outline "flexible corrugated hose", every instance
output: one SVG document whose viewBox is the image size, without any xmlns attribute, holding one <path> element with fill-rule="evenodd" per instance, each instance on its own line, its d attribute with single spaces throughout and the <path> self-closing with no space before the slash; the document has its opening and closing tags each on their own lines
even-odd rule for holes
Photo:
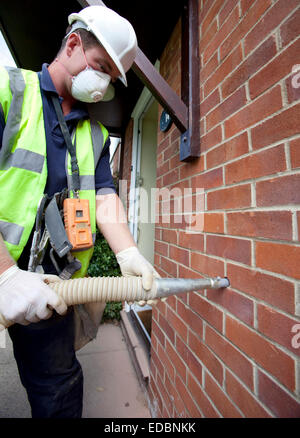
<svg viewBox="0 0 300 438">
<path fill-rule="evenodd" d="M 86 278 L 74 279 L 49 283 L 49 286 L 55 290 L 64 300 L 68 306 L 96 302 L 129 301 L 127 302 L 154 300 L 185 292 L 189 292 L 204 289 L 217 289 L 229 287 L 229 280 L 225 278 L 185 279 L 160 278 L 154 280 L 150 291 L 145 291 L 142 286 L 142 281 L 141 277 L 94 277 Z M 14 323 L 6 320 L 0 313 L 0 324 L 7 328 Z"/>
</svg>

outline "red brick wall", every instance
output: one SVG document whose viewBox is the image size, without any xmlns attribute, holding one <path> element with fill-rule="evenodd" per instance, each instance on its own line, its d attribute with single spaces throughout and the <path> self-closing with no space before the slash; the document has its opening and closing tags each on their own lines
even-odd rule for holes
<svg viewBox="0 0 300 438">
<path fill-rule="evenodd" d="M 149 392 L 154 415 L 161 417 L 300 417 L 300 411 L 300 322 L 300 244 L 300 89 L 292 86 L 300 82 L 292 71 L 293 66 L 300 63 L 300 17 L 299 0 L 199 0 L 201 103 L 201 158 L 190 163 L 179 162 L 179 131 L 174 127 L 166 134 L 158 133 L 158 160 L 157 187 L 205 188 L 205 218 L 202 232 L 186 233 L 184 224 L 158 222 L 156 229 L 155 263 L 162 276 L 191 277 L 228 275 L 232 287 L 222 291 L 205 291 L 169 298 L 166 303 L 159 303 L 153 310 L 151 375 Z M 180 95 L 180 23 L 178 23 L 161 59 L 161 73 Z"/>
</svg>

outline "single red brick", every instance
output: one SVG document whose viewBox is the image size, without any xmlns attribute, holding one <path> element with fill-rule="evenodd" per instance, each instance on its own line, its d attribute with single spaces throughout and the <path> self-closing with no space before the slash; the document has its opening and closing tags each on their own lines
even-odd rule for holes
<svg viewBox="0 0 300 438">
<path fill-rule="evenodd" d="M 164 175 L 170 171 L 170 166 L 169 161 L 165 161 L 167 162 L 163 162 L 165 163 L 157 167 L 157 177 L 162 176 Z"/>
<path fill-rule="evenodd" d="M 199 188 L 206 190 L 218 187 L 222 185 L 223 185 L 223 175 L 222 168 L 218 168 L 201 174 L 192 178 L 192 187 Z"/>
<path fill-rule="evenodd" d="M 250 207 L 251 205 L 251 188 L 250 184 L 246 184 L 229 188 L 216 190 L 208 193 L 207 196 L 207 204 L 208 210 L 229 209 L 236 209 Z"/>
<path fill-rule="evenodd" d="M 168 173 L 163 176 L 163 185 L 165 186 L 169 186 L 167 185 L 173 184 L 177 181 L 179 180 L 179 169 L 177 168 L 178 169 L 173 169 Z"/>
<path fill-rule="evenodd" d="M 225 171 L 226 184 L 231 184 L 249 179 L 259 178 L 260 177 L 277 173 L 286 170 L 286 166 L 284 145 L 280 145 L 271 149 L 261 151 L 260 153 L 252 154 L 238 160 L 226 166 Z"/>
<path fill-rule="evenodd" d="M 223 234 L 224 232 L 224 214 L 222 213 L 205 213 L 204 216 L 204 227 L 203 231 L 207 233 L 212 233 L 219 234 L 217 233 Z"/>
<path fill-rule="evenodd" d="M 248 240 L 233 238 L 222 236 L 218 236 L 209 235 L 207 236 L 206 251 L 207 255 L 214 255 L 220 257 L 237 261 L 246 264 L 250 265 L 251 261 L 251 242 Z"/>
<path fill-rule="evenodd" d="M 205 167 L 204 166 L 204 159 L 203 154 L 202 156 L 190 162 L 186 162 L 180 169 L 180 179 L 184 179 L 196 174 L 204 171 Z M 181 182 L 186 185 L 185 186 L 185 187 L 189 187 L 189 181 L 184 181 L 186 182 Z M 180 187 L 178 184 L 176 186 Z"/>
<path fill-rule="evenodd" d="M 246 418 L 267 418 L 271 416 L 268 413 L 259 403 L 256 399 L 253 394 L 246 390 L 239 382 L 230 372 L 226 371 L 226 391 L 227 393 L 235 404 L 242 411 Z"/>
<path fill-rule="evenodd" d="M 227 264 L 227 274 L 232 287 L 258 299 L 277 307 L 278 308 L 293 314 L 295 310 L 294 284 L 285 280 L 239 266 L 231 264 Z"/>
<path fill-rule="evenodd" d="M 156 252 L 163 255 L 168 256 L 169 251 L 168 250 L 168 244 L 159 241 L 155 241 L 155 252 Z"/>
<path fill-rule="evenodd" d="M 253 99 L 263 92 L 268 89 L 281 80 L 291 72 L 293 67 L 297 62 L 300 50 L 300 39 L 298 39 L 285 50 L 277 56 L 263 68 L 254 76 L 249 80 L 249 84 L 250 92 L 251 99 Z"/>
<path fill-rule="evenodd" d="M 250 361 L 243 355 L 234 347 L 222 336 L 208 326 L 206 326 L 205 333 L 205 342 L 208 347 L 224 362 L 226 366 L 230 368 L 249 388 L 253 390 L 254 386 L 253 379 L 253 367 Z"/>
<path fill-rule="evenodd" d="M 199 272 L 204 275 L 213 276 L 220 276 L 224 275 L 224 262 L 219 260 L 214 259 L 213 257 L 209 257 L 205 255 L 192 252 L 191 257 L 191 268 L 198 272 Z"/>
<path fill-rule="evenodd" d="M 281 39 L 283 46 L 284 46 L 290 43 L 291 41 L 299 36 L 299 31 L 300 13 L 300 9 L 298 8 L 295 12 L 282 26 L 280 30 L 281 34 Z M 280 2 L 285 4 L 284 5 L 289 7 L 290 8 L 294 7 L 295 8 L 299 6 L 299 4 L 298 0 L 294 0 L 289 2 L 283 2 L 283 0 Z"/>
<path fill-rule="evenodd" d="M 177 237 L 178 235 L 177 230 L 169 230 L 163 229 L 162 232 L 162 240 L 169 243 L 176 244 L 177 244 Z"/>
<path fill-rule="evenodd" d="M 223 417 L 228 418 L 238 418 L 243 417 L 225 393 L 223 388 L 222 388 L 212 379 L 207 372 L 205 375 L 205 390 L 208 396 L 222 415 Z"/>
<path fill-rule="evenodd" d="M 189 295 L 189 303 L 192 310 L 197 313 L 205 320 L 219 331 L 222 332 L 223 322 L 223 314 L 221 310 L 220 310 L 211 303 L 197 294 L 194 293 Z"/>
<path fill-rule="evenodd" d="M 185 233 L 187 232 L 179 231 L 179 246 L 181 246 L 185 248 L 192 249 L 199 251 L 203 251 L 204 247 L 204 238 L 203 234 Z"/>
<path fill-rule="evenodd" d="M 243 107 L 246 103 L 246 91 L 244 86 L 240 88 L 208 114 L 206 120 L 206 126 L 208 130 L 212 128 Z"/>
<path fill-rule="evenodd" d="M 300 264 L 300 247 L 291 245 L 273 243 L 265 242 L 256 242 L 256 263 L 258 267 L 287 276 L 298 279 L 300 279 L 300 272 L 299 268 Z"/>
<path fill-rule="evenodd" d="M 249 105 L 245 107 L 235 114 L 225 122 L 225 132 L 226 138 L 229 138 L 249 127 L 255 124 L 273 114 L 282 108 L 282 101 L 281 88 L 278 84 L 278 86 L 274 88 L 266 93 Z"/>
<path fill-rule="evenodd" d="M 300 404 L 285 391 L 281 388 L 272 380 L 265 374 L 258 370 L 258 391 L 259 399 L 273 412 L 276 417 L 281 418 L 300 418 Z"/>
<path fill-rule="evenodd" d="M 300 356 L 300 349 L 294 348 L 292 341 L 294 335 L 292 329 L 296 324 L 300 324 L 297 320 L 289 318 L 273 309 L 264 305 L 259 304 L 257 310 L 258 330 L 266 336 L 293 352 L 295 354 Z"/>
<path fill-rule="evenodd" d="M 212 130 L 208 133 L 201 137 L 201 148 L 202 152 L 204 152 L 210 149 L 214 146 L 222 142 L 222 131 L 221 126 L 218 126 Z"/>
<path fill-rule="evenodd" d="M 253 301 L 236 292 L 229 288 L 224 289 L 226 290 L 207 290 L 207 298 L 211 301 L 217 304 L 227 310 L 234 315 L 239 319 L 249 325 L 253 325 L 254 319 L 254 306 Z"/>
<path fill-rule="evenodd" d="M 220 102 L 220 97 L 219 88 L 212 93 L 203 101 L 202 101 L 200 106 L 200 110 L 202 117 L 206 115 L 211 109 L 217 106 Z"/>
<path fill-rule="evenodd" d="M 271 60 L 277 53 L 276 46 L 275 38 L 271 36 L 255 50 L 255 52 L 248 57 L 226 80 L 222 86 L 222 95 L 224 99 L 231 94 L 235 90 L 243 84 L 261 68 Z"/>
<path fill-rule="evenodd" d="M 189 251 L 170 245 L 170 258 L 175 261 L 184 265 L 188 267 L 190 266 L 190 258 Z"/>
<path fill-rule="evenodd" d="M 279 141 L 299 133 L 299 120 L 300 104 L 294 106 L 267 120 L 260 125 L 254 127 L 251 131 L 253 146 L 254 149 L 258 149 Z"/>
<path fill-rule="evenodd" d="M 161 257 L 161 268 L 167 273 L 171 276 L 176 278 L 177 276 L 177 266 L 175 263 L 164 257 Z"/>
<path fill-rule="evenodd" d="M 233 235 L 251 237 L 260 237 L 273 239 L 292 240 L 292 212 L 276 211 L 265 212 L 255 211 L 249 212 L 236 212 L 227 214 L 227 233 Z"/>
<path fill-rule="evenodd" d="M 257 46 L 270 34 L 271 34 L 290 13 L 294 9 L 299 5 L 298 0 L 291 0 L 287 2 L 286 0 L 279 0 L 269 9 L 263 18 L 253 29 L 245 38 L 245 53 L 246 55 L 250 52 Z M 292 20 L 290 19 L 283 26 L 286 32 L 287 23 L 291 22 L 292 25 Z M 300 29 L 297 25 L 297 31 Z M 299 36 L 298 32 L 295 36 Z M 298 24 L 299 26 L 299 19 Z"/>
<path fill-rule="evenodd" d="M 255 331 L 251 330 L 245 325 L 238 322 L 227 316 L 226 319 L 226 336 L 230 341 L 244 352 L 250 358 L 256 362 L 280 381 L 284 385 L 292 391 L 295 389 L 295 364 L 293 359 L 274 345 L 268 341 Z"/>
<path fill-rule="evenodd" d="M 208 152 L 206 156 L 207 166 L 208 169 L 214 167 L 238 157 L 248 153 L 249 149 L 248 142 L 248 136 L 245 131 L 244 133 L 228 141 L 222 145 Z"/>
<path fill-rule="evenodd" d="M 273 206 L 277 205 L 279 206 L 292 204 L 295 205 L 299 205 L 300 201 L 300 190 L 296 189 L 300 187 L 300 177 L 299 173 L 294 175 L 290 175 L 259 182 L 258 182 L 256 186 L 256 190 L 257 206 Z"/>
</svg>

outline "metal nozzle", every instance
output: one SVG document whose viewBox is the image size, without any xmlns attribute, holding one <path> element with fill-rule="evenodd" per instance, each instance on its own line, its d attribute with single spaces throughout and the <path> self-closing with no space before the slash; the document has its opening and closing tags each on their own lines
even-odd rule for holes
<svg viewBox="0 0 300 438">
<path fill-rule="evenodd" d="M 176 295 L 181 293 L 194 291 L 198 290 L 209 289 L 217 289 L 229 287 L 230 283 L 228 278 L 215 277 L 217 278 L 199 279 L 188 279 L 182 278 L 178 279 L 166 278 L 162 278 L 156 279 L 157 293 L 157 297 L 166 297 L 172 295 Z"/>
</svg>

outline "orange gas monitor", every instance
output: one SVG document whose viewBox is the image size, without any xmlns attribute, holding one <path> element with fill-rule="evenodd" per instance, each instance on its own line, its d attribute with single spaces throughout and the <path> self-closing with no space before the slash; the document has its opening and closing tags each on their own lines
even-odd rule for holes
<svg viewBox="0 0 300 438">
<path fill-rule="evenodd" d="M 91 229 L 89 207 L 89 201 L 85 199 L 72 198 L 68 198 L 64 200 L 64 219 L 67 235 L 73 247 L 71 251 L 78 251 L 87 249 L 93 247 L 93 241 Z"/>
</svg>

